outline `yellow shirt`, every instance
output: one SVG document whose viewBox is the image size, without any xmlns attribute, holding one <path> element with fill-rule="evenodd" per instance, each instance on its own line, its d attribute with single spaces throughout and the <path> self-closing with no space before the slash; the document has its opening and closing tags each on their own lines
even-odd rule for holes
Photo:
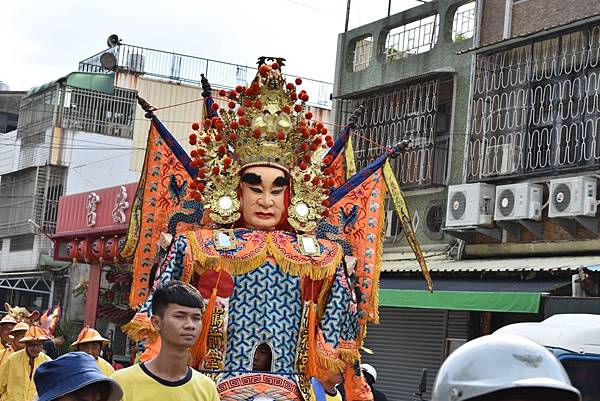
<svg viewBox="0 0 600 401">
<path fill-rule="evenodd" d="M 100 370 L 105 376 L 110 377 L 115 371 L 111 364 L 105 360 L 101 357 L 96 358 L 96 362 Z"/>
<path fill-rule="evenodd" d="M 170 382 L 154 375 L 142 363 L 123 369 L 117 370 L 111 377 L 122 387 L 123 393 L 122 401 L 153 401 L 158 400 L 181 401 L 219 401 L 219 397 L 214 382 L 204 375 L 188 367 L 188 373 L 185 378 L 176 382 Z"/>
<path fill-rule="evenodd" d="M 43 353 L 41 353 L 35 358 L 33 371 L 32 372 L 29 363 L 29 356 L 25 349 L 13 353 L 9 356 L 7 362 L 3 364 L 0 370 L 0 399 L 3 401 L 29 401 L 37 399 L 37 394 L 33 376 L 36 369 L 44 362 L 52 359 Z"/>
<path fill-rule="evenodd" d="M 1 350 L 0 351 L 0 369 L 7 361 L 9 356 L 14 352 L 12 348 L 13 347 L 9 347 Z"/>
</svg>

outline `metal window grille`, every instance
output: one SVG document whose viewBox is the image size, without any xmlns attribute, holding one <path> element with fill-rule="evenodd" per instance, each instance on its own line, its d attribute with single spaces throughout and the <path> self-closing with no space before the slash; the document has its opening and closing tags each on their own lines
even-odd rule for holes
<svg viewBox="0 0 600 401">
<path fill-rule="evenodd" d="M 31 234 L 21 235 L 10 238 L 10 242 L 9 251 L 12 252 L 32 250 L 33 248 L 35 235 Z"/>
<path fill-rule="evenodd" d="M 591 26 L 585 29 L 535 41 L 523 46 L 488 54 L 481 54 L 477 58 L 473 96 L 468 177 L 470 181 L 495 179 L 508 176 L 547 174 L 556 171 L 597 169 L 600 162 L 600 26 Z"/>
<path fill-rule="evenodd" d="M 40 133 L 53 125 L 56 109 L 58 102 L 59 86 L 56 84 L 43 91 L 35 94 L 31 96 L 27 96 L 22 99 L 19 113 L 18 128 L 18 138 L 31 143 L 38 143 Z M 29 139 L 30 135 L 36 137 L 36 139 Z"/>
<path fill-rule="evenodd" d="M 353 61 L 353 71 L 356 72 L 364 70 L 369 66 L 370 60 L 372 56 L 373 40 L 372 35 L 367 37 L 356 41 L 355 45 Z"/>
<path fill-rule="evenodd" d="M 454 15 L 452 30 L 452 40 L 455 42 L 468 39 L 473 37 L 475 22 L 475 2 L 471 2 L 458 7 Z"/>
<path fill-rule="evenodd" d="M 426 52 L 431 50 L 437 41 L 439 26 L 439 16 L 436 14 L 393 29 L 388 33 L 382 53 L 384 54 L 386 61 L 390 61 L 402 59 L 409 56 Z"/>
<path fill-rule="evenodd" d="M 63 195 L 66 179 L 66 167 L 46 165 L 39 167 L 34 167 L 3 175 L 0 185 L 0 235 L 5 237 L 15 235 L 30 234 L 33 228 L 27 220 L 32 219 L 43 228 L 47 233 L 55 233 L 59 197 Z"/>
<path fill-rule="evenodd" d="M 255 77 L 257 71 L 256 67 L 250 67 L 170 52 L 124 44 L 99 53 L 84 60 L 79 63 L 79 71 L 104 73 L 111 72 L 104 69 L 99 61 L 103 53 L 110 52 L 115 56 L 119 71 L 135 73 L 173 81 L 183 82 L 200 85 L 201 74 L 205 74 L 214 87 L 231 89 L 241 84 L 245 85 Z M 331 108 L 332 104 L 330 97 L 333 91 L 333 84 L 311 79 L 303 78 L 303 88 L 311 95 L 308 104 Z M 286 75 L 287 81 L 294 81 L 295 76 Z"/>
<path fill-rule="evenodd" d="M 58 125 L 64 128 L 126 138 L 132 138 L 136 101 L 136 91 L 116 87 L 114 95 L 71 87 L 65 87 Z"/>
<path fill-rule="evenodd" d="M 436 79 L 376 92 L 360 98 L 346 99 L 342 102 L 342 121 L 348 118 L 351 112 L 360 105 L 365 106 L 365 112 L 359 121 L 353 139 L 357 169 L 363 168 L 378 157 L 385 149 L 381 147 L 390 147 L 402 140 L 410 140 L 409 148 L 395 159 L 391 163 L 400 184 L 404 190 L 425 188 L 444 184 L 447 168 L 449 133 L 453 86 L 452 79 Z M 395 236 L 402 231 L 400 223 L 396 215 L 389 210 L 387 236 Z"/>
</svg>

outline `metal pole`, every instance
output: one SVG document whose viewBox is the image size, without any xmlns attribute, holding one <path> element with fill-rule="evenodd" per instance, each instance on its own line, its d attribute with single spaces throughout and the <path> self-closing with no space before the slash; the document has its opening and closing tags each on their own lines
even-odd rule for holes
<svg viewBox="0 0 600 401">
<path fill-rule="evenodd" d="M 391 6 L 392 0 L 389 0 L 388 3 L 388 9 L 387 16 L 390 17 L 391 11 Z"/>
<path fill-rule="evenodd" d="M 55 280 L 54 275 L 52 275 L 51 280 L 51 285 L 48 302 L 48 309 L 50 309 L 51 308 L 53 304 L 53 300 L 55 288 Z"/>
<path fill-rule="evenodd" d="M 348 31 L 349 19 L 350 10 L 351 0 L 347 0 L 347 7 L 346 14 L 345 27 L 344 32 L 346 32 Z"/>
</svg>

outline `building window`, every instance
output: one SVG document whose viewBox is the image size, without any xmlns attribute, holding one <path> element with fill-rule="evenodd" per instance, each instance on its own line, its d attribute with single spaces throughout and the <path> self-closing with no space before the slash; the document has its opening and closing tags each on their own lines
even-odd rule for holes
<svg viewBox="0 0 600 401">
<path fill-rule="evenodd" d="M 12 252 L 26 251 L 33 250 L 34 240 L 35 236 L 32 234 L 25 235 L 21 235 L 10 238 L 10 244 L 9 251 Z"/>
<path fill-rule="evenodd" d="M 446 174 L 449 132 L 453 87 L 452 79 L 429 80 L 409 85 L 398 86 L 372 93 L 365 97 L 346 99 L 342 102 L 342 119 L 346 120 L 359 105 L 365 106 L 365 112 L 359 121 L 355 131 L 356 135 L 353 139 L 357 169 L 365 167 L 388 148 L 404 140 L 411 140 L 408 149 L 390 162 L 403 189 L 412 189 L 443 185 Z"/>
<path fill-rule="evenodd" d="M 369 65 L 372 54 L 373 42 L 373 37 L 370 35 L 366 37 L 356 41 L 354 48 L 353 65 L 353 71 L 355 72 L 365 70 Z"/>
<path fill-rule="evenodd" d="M 531 176 L 563 171 L 597 169 L 600 164 L 600 25 L 544 39 L 503 51 L 477 55 L 472 108 L 468 176 L 470 181 L 492 180 L 508 176 Z"/>
<path fill-rule="evenodd" d="M 468 39 L 473 37 L 475 22 L 475 2 L 470 2 L 459 7 L 454 14 L 452 32 L 452 41 L 457 42 Z"/>
<path fill-rule="evenodd" d="M 409 56 L 430 51 L 434 46 L 437 41 L 439 26 L 439 16 L 436 14 L 392 29 L 388 32 L 383 51 L 386 61 L 390 61 L 399 60 Z"/>
</svg>

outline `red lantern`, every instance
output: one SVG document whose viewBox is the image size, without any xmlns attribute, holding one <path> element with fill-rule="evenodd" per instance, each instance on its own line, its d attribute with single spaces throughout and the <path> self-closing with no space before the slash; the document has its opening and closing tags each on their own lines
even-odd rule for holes
<svg viewBox="0 0 600 401">
<path fill-rule="evenodd" d="M 66 244 L 66 248 L 65 248 L 67 256 L 72 259 L 77 259 L 78 255 L 78 241 L 76 240 L 71 240 Z"/>
<path fill-rule="evenodd" d="M 80 240 L 77 249 L 77 253 L 79 257 L 80 258 L 85 260 L 87 256 L 87 240 Z"/>
<path fill-rule="evenodd" d="M 105 251 L 104 255 L 107 259 L 112 260 L 114 260 L 118 255 L 118 241 L 116 237 L 112 237 L 108 239 L 107 239 L 105 243 Z"/>
<path fill-rule="evenodd" d="M 91 250 L 92 255 L 96 258 L 101 259 L 104 255 L 104 240 L 100 238 L 96 238 L 92 243 Z"/>
</svg>

